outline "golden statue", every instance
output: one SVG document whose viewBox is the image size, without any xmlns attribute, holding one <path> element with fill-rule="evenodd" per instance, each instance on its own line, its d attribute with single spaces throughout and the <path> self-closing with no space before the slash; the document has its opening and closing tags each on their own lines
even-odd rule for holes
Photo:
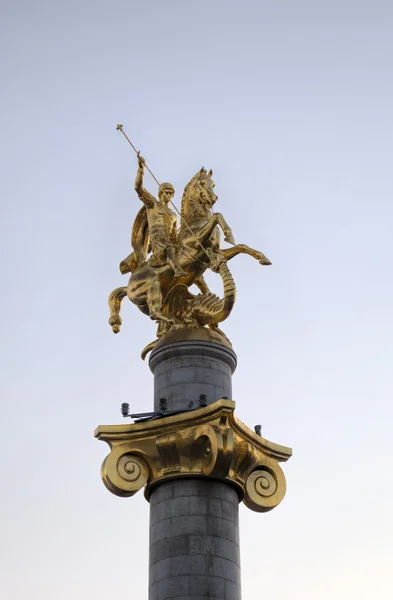
<svg viewBox="0 0 393 600">
<path fill-rule="evenodd" d="M 157 201 L 143 186 L 143 180 L 145 161 L 138 153 L 138 170 L 135 182 L 135 189 L 140 199 L 145 205 L 138 214 L 134 227 L 135 233 L 133 245 L 137 250 L 138 258 L 138 267 L 145 259 L 142 249 L 149 246 L 149 237 L 152 254 L 148 263 L 153 267 L 158 267 L 168 264 L 172 267 L 175 277 L 187 277 L 187 272 L 182 269 L 177 256 L 176 243 L 177 218 L 174 212 L 168 206 L 174 195 L 174 187 L 169 183 L 160 184 Z"/>
<path fill-rule="evenodd" d="M 236 294 L 235 284 L 227 264 L 228 260 L 241 253 L 251 255 L 263 265 L 272 264 L 264 254 L 243 244 L 236 245 L 231 230 L 221 213 L 213 213 L 213 207 L 217 199 L 212 178 L 213 172 L 202 168 L 185 187 L 182 199 L 180 228 L 177 232 L 177 217 L 169 207 L 174 195 L 174 188 L 170 183 L 160 184 L 158 192 L 158 200 L 142 187 L 145 162 L 138 152 L 138 168 L 135 184 L 135 191 L 144 205 L 137 214 L 132 230 L 131 241 L 133 252 L 119 264 L 121 273 L 132 273 L 127 286 L 116 288 L 109 296 L 110 317 L 109 322 L 115 334 L 119 332 L 122 321 L 119 313 L 122 300 L 126 295 L 143 313 L 158 323 L 157 338 L 142 351 L 143 359 L 165 333 L 179 329 L 208 327 L 227 340 L 224 334 L 217 325 L 228 317 L 234 305 Z M 210 291 L 202 276 L 208 268 L 221 275 L 225 295 L 220 299 Z M 234 246 L 224 249 L 220 248 L 220 228 L 224 234 L 224 240 Z M 195 283 L 201 293 L 195 296 L 187 289 Z"/>
</svg>

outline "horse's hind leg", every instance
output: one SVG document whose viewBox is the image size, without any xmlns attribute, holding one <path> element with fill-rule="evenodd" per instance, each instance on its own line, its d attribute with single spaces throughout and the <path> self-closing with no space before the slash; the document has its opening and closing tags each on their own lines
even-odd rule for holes
<svg viewBox="0 0 393 600">
<path fill-rule="evenodd" d="M 224 249 L 220 249 L 220 253 L 228 260 L 236 256 L 241 253 L 249 255 L 258 260 L 261 265 L 272 265 L 271 261 L 261 252 L 254 249 L 244 244 L 239 244 L 230 248 Z"/>
<path fill-rule="evenodd" d="M 202 294 L 206 294 L 211 293 L 211 292 L 202 274 L 199 278 L 194 281 L 194 283 L 198 288 Z"/>
<path fill-rule="evenodd" d="M 150 318 L 155 321 L 164 323 L 174 328 L 184 327 L 184 324 L 180 320 L 173 316 L 169 316 L 165 315 L 162 311 L 162 301 L 163 303 L 161 288 L 160 283 L 158 277 L 152 281 L 152 282 L 148 291 L 147 296 L 147 303 L 149 308 Z"/>
<path fill-rule="evenodd" d="M 127 287 L 119 287 L 112 291 L 110 295 L 108 300 L 108 304 L 110 309 L 110 314 L 109 323 L 114 333 L 118 333 L 120 331 L 120 327 L 122 323 L 122 318 L 121 320 L 120 313 L 121 303 L 123 299 L 127 294 Z"/>
</svg>

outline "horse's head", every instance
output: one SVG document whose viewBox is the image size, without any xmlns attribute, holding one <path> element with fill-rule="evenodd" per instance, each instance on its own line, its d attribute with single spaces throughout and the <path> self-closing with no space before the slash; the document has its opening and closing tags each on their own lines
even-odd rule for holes
<svg viewBox="0 0 393 600">
<path fill-rule="evenodd" d="M 190 210 L 192 205 L 198 205 L 205 208 L 206 212 L 210 212 L 218 198 L 214 191 L 215 185 L 211 177 L 213 173 L 212 169 L 208 173 L 203 167 L 190 181 L 186 186 L 183 194 L 181 211 L 183 216 L 187 214 Z"/>
</svg>

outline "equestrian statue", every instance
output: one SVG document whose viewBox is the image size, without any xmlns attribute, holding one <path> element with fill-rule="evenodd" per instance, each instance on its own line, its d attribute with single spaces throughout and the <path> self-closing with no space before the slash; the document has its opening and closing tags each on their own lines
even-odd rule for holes
<svg viewBox="0 0 393 600">
<path fill-rule="evenodd" d="M 121 274 L 130 274 L 128 285 L 116 288 L 109 296 L 110 324 L 114 333 L 119 333 L 122 322 L 120 315 L 121 302 L 126 296 L 145 314 L 158 323 L 157 339 L 146 346 L 142 353 L 142 359 L 153 349 L 164 334 L 174 330 L 187 329 L 209 328 L 228 342 L 228 338 L 217 326 L 228 317 L 235 303 L 236 285 L 226 262 L 239 254 L 247 254 L 258 260 L 261 265 L 272 264 L 264 254 L 243 244 L 236 244 L 231 230 L 221 213 L 212 212 L 217 199 L 211 169 L 208 173 L 203 167 L 196 173 L 186 186 L 182 197 L 179 230 L 176 215 L 171 209 L 174 187 L 168 183 L 160 184 L 156 198 L 143 187 L 145 160 L 137 153 L 138 167 L 135 183 L 135 190 L 143 205 L 136 216 L 132 229 L 131 239 L 132 253 L 120 263 Z M 219 298 L 209 290 L 203 276 L 207 268 L 219 274 L 223 284 L 223 297 Z M 224 234 L 224 240 L 232 246 L 224 249 L 220 247 L 220 229 Z M 194 283 L 199 290 L 199 295 L 192 294 L 189 289 Z"/>
</svg>

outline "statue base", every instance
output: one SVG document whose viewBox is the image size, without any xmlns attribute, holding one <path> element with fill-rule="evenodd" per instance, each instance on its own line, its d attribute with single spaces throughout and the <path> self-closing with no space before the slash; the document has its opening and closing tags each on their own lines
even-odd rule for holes
<svg viewBox="0 0 393 600">
<path fill-rule="evenodd" d="M 163 336 L 159 341 L 152 352 L 149 361 L 150 368 L 154 375 L 154 411 L 160 410 L 160 399 L 164 397 L 167 401 L 167 410 L 186 410 L 199 407 L 201 396 L 205 396 L 208 405 L 213 403 L 220 399 L 232 399 L 232 376 L 237 366 L 237 357 L 230 344 L 225 338 L 213 330 L 205 328 L 197 329 L 183 329 L 171 332 Z"/>
</svg>

